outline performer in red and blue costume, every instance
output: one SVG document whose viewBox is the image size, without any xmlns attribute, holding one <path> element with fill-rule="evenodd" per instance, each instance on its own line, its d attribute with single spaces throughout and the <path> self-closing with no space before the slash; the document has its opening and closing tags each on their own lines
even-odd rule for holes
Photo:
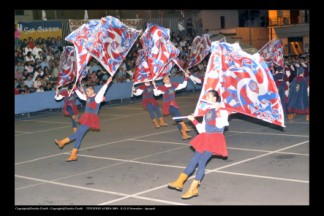
<svg viewBox="0 0 324 216">
<path fill-rule="evenodd" d="M 73 132 L 76 132 L 77 128 L 77 122 L 78 108 L 76 105 L 76 99 L 77 95 L 76 94 L 73 90 L 72 87 L 73 87 L 70 83 L 67 90 L 62 90 L 60 93 L 57 87 L 56 92 L 55 98 L 56 100 L 60 100 L 63 99 L 64 101 L 64 105 L 63 109 L 65 117 L 66 116 L 70 116 L 71 118 L 73 130 Z"/>
<path fill-rule="evenodd" d="M 143 100 L 142 102 L 144 109 L 147 109 L 154 124 L 156 128 L 160 128 L 161 126 L 163 127 L 168 125 L 165 123 L 160 111 L 160 109 L 157 101 L 154 97 L 153 92 L 153 87 L 150 82 L 150 81 L 146 79 L 144 83 L 144 84 L 139 85 L 137 89 L 134 86 L 133 89 L 133 95 L 138 96 L 142 94 L 143 94 L 142 98 Z M 156 117 L 157 115 L 157 119 Z"/>
<path fill-rule="evenodd" d="M 195 150 L 194 154 L 184 170 L 179 176 L 177 180 L 168 184 L 168 188 L 182 191 L 185 182 L 188 178 L 195 170 L 198 165 L 197 173 L 188 190 L 185 194 L 182 195 L 181 199 L 189 199 L 198 196 L 198 187 L 205 174 L 206 165 L 210 158 L 214 155 L 227 158 L 228 154 L 225 137 L 223 133 L 225 128 L 225 127 L 229 125 L 228 120 L 228 116 L 230 112 L 223 108 L 221 104 L 221 99 L 217 91 L 213 90 L 209 90 L 206 96 L 206 100 L 210 105 L 205 111 L 202 123 L 200 123 L 195 119 L 194 115 L 189 115 L 188 118 L 196 127 L 199 133 L 190 143 Z"/>
<path fill-rule="evenodd" d="M 98 115 L 100 103 L 105 100 L 104 95 L 109 84 L 112 80 L 112 77 L 109 77 L 105 84 L 102 87 L 97 94 L 95 92 L 92 86 L 87 87 L 86 94 L 80 91 L 74 86 L 74 89 L 79 98 L 86 101 L 86 105 L 84 114 L 79 118 L 80 125 L 76 132 L 72 135 L 61 140 L 55 140 L 56 144 L 62 149 L 66 144 L 74 140 L 76 140 L 74 147 L 70 156 L 66 161 L 68 162 L 77 160 L 77 155 L 79 147 L 80 149 L 81 142 L 86 132 L 90 129 L 96 130 L 100 130 L 100 124 Z"/>
<path fill-rule="evenodd" d="M 172 84 L 170 78 L 167 74 L 163 79 L 164 85 L 156 87 L 156 85 L 154 81 L 152 82 L 154 87 L 153 91 L 155 96 L 163 95 L 162 111 L 163 115 L 167 115 L 171 114 L 172 117 L 177 117 L 181 116 L 181 114 L 179 110 L 179 107 L 175 100 L 175 93 L 176 91 L 184 88 L 187 86 L 187 81 L 189 76 L 186 72 L 185 74 L 184 72 L 185 76 L 183 83 L 179 84 L 181 83 L 172 82 Z M 177 126 L 181 133 L 184 140 L 186 139 L 190 139 L 192 137 L 188 135 L 187 136 L 187 132 L 191 130 L 186 126 L 182 119 L 178 119 L 174 121 L 178 122 L 177 123 Z"/>
</svg>

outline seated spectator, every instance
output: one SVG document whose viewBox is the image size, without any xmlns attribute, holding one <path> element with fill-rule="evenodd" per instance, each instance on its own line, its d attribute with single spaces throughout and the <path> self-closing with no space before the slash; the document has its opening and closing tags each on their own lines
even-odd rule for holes
<svg viewBox="0 0 324 216">
<path fill-rule="evenodd" d="M 30 51 L 28 51 L 27 55 L 25 57 L 25 61 L 28 62 L 33 62 L 34 64 L 35 60 L 33 56 L 32 57 L 32 52 Z"/>
<path fill-rule="evenodd" d="M 27 80 L 24 81 L 25 86 L 27 86 L 29 88 L 33 86 L 34 81 L 33 80 L 33 76 L 31 75 L 29 75 L 27 79 Z"/>
<path fill-rule="evenodd" d="M 27 56 L 27 55 L 29 51 L 31 55 L 32 54 L 32 50 L 33 51 L 29 44 L 27 42 L 26 48 L 25 46 L 23 55 L 26 56 Z"/>
<path fill-rule="evenodd" d="M 37 77 L 33 84 L 33 87 L 36 89 L 40 88 L 40 87 L 42 84 L 42 80 L 40 76 L 37 76 Z"/>
<path fill-rule="evenodd" d="M 54 89 L 53 90 L 52 85 L 49 81 L 44 88 L 44 91 L 53 91 Z"/>
<path fill-rule="evenodd" d="M 15 73 L 15 79 L 20 80 L 18 79 L 23 79 L 23 76 L 21 72 L 20 73 L 20 69 L 17 69 Z"/>
<path fill-rule="evenodd" d="M 43 84 L 42 86 L 41 84 L 37 90 L 36 88 L 36 92 L 44 92 Z"/>
</svg>

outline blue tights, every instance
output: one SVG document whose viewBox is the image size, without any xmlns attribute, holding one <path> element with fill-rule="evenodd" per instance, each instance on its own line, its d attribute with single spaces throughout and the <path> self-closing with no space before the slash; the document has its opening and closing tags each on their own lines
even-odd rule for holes
<svg viewBox="0 0 324 216">
<path fill-rule="evenodd" d="M 201 181 L 205 173 L 206 163 L 207 165 L 208 160 L 212 157 L 212 153 L 207 151 L 202 152 L 204 153 L 200 153 L 197 151 L 195 151 L 194 154 L 191 159 L 184 171 L 184 173 L 188 176 L 190 176 L 194 171 L 197 165 L 198 165 L 198 170 L 196 175 L 195 180 Z"/>
<path fill-rule="evenodd" d="M 75 145 L 74 143 L 74 148 L 79 149 L 81 144 L 81 142 L 85 134 L 90 128 L 89 126 L 85 125 L 80 125 L 76 132 L 72 135 L 69 137 L 70 141 L 76 140 Z"/>
</svg>

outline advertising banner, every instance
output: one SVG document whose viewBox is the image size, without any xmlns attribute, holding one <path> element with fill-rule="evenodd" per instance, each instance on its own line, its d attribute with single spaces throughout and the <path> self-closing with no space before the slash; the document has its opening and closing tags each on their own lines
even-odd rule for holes
<svg viewBox="0 0 324 216">
<path fill-rule="evenodd" d="M 58 37 L 62 37 L 62 22 L 60 21 L 39 21 L 37 22 L 20 22 L 18 23 L 18 27 L 20 34 L 19 38 L 21 39 L 19 40 L 27 39 L 27 41 L 29 37 L 32 37 L 34 40 L 40 37 L 43 38 L 52 37 L 56 38 Z"/>
</svg>

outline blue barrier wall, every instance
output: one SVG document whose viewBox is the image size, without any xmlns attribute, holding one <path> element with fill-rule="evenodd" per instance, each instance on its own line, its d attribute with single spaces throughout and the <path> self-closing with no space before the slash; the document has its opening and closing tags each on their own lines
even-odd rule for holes
<svg viewBox="0 0 324 216">
<path fill-rule="evenodd" d="M 47 91 L 45 92 L 38 92 L 27 94 L 19 95 L 15 95 L 15 114 L 35 112 L 43 110 L 50 109 L 63 108 L 64 104 L 63 100 L 57 102 L 54 97 L 55 95 L 55 91 Z M 133 82 L 127 82 L 125 83 L 112 83 L 108 88 L 105 95 L 106 98 L 105 101 L 120 100 L 131 98 Z M 192 81 L 189 80 L 186 89 L 181 91 L 193 91 L 202 89 L 200 84 L 194 85 Z M 177 76 L 175 77 L 171 77 L 171 82 L 178 82 L 182 83 L 185 77 L 181 76 Z M 95 92 L 98 92 L 100 90 L 101 86 L 95 86 Z M 162 81 L 156 81 L 156 85 L 163 85 Z M 80 100 L 77 100 L 77 105 L 81 104 Z"/>
</svg>

